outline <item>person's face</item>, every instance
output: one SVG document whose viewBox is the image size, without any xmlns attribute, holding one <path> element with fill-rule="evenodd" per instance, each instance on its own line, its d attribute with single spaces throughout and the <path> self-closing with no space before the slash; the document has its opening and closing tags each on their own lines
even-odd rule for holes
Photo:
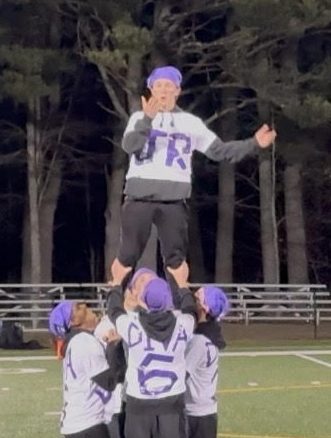
<svg viewBox="0 0 331 438">
<path fill-rule="evenodd" d="M 74 303 L 72 314 L 71 322 L 71 326 L 85 329 L 90 331 L 94 331 L 98 323 L 99 319 L 95 312 L 90 309 L 85 303 L 81 303 L 77 302 L 79 303 Z"/>
<path fill-rule="evenodd" d="M 176 104 L 176 101 L 181 91 L 180 87 L 177 87 L 174 82 L 167 79 L 157 79 L 153 84 L 150 90 L 153 97 L 155 97 L 160 103 L 163 111 L 169 111 L 173 110 Z"/>
<path fill-rule="evenodd" d="M 196 302 L 198 317 L 199 320 L 202 319 L 200 318 L 206 314 L 205 308 L 203 305 L 203 292 L 202 288 L 199 288 L 194 294 Z"/>
<path fill-rule="evenodd" d="M 147 272 L 140 275 L 139 276 L 135 281 L 131 288 L 131 291 L 134 296 L 140 296 L 146 284 L 151 280 L 156 277 L 156 274 Z"/>
<path fill-rule="evenodd" d="M 134 311 L 138 305 L 138 300 L 137 295 L 133 294 L 131 289 L 128 288 L 125 292 L 124 301 L 124 309 L 127 311 Z"/>
</svg>

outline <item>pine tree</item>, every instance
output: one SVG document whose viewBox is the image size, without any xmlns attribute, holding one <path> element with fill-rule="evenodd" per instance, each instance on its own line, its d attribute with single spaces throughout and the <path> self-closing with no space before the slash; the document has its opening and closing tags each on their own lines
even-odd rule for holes
<svg viewBox="0 0 331 438">
<path fill-rule="evenodd" d="M 329 122 L 331 117 L 330 88 L 331 66 L 323 46 L 328 39 L 328 27 L 331 20 L 331 2 L 327 0 L 308 1 L 290 0 L 279 1 L 273 0 L 255 0 L 251 1 L 235 0 L 231 2 L 238 25 L 238 30 L 224 43 L 231 60 L 231 72 L 243 86 L 253 89 L 259 101 L 273 113 L 280 134 L 277 142 L 279 158 L 286 161 L 285 178 L 287 247 L 288 280 L 293 283 L 303 283 L 308 281 L 308 273 L 304 217 L 301 188 L 301 175 L 304 164 L 316 151 L 316 140 L 310 143 L 310 148 L 306 147 L 307 139 L 314 137 L 320 128 Z M 274 264 L 265 252 L 265 264 L 269 261 Z M 271 244 L 266 244 L 266 252 Z"/>
<path fill-rule="evenodd" d="M 61 75 L 72 70 L 72 66 L 66 52 L 60 49 L 61 24 L 56 1 L 47 0 L 25 1 L 3 1 L 0 7 L 1 25 L 0 40 L 0 97 L 12 99 L 25 115 L 25 136 L 27 175 L 27 196 L 25 226 L 23 244 L 23 264 L 22 269 L 24 281 L 35 283 L 51 280 L 52 264 L 52 243 L 54 214 L 59 193 L 61 176 L 60 145 L 62 140 L 64 116 L 55 122 L 52 118 L 54 112 L 58 110 L 61 96 Z"/>
</svg>

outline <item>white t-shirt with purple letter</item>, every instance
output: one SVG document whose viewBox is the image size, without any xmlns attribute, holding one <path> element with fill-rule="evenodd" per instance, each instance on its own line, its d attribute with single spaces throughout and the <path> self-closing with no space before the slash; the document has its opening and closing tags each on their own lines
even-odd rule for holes
<svg viewBox="0 0 331 438">
<path fill-rule="evenodd" d="M 109 422 L 111 418 L 111 414 L 116 414 L 121 412 L 122 404 L 123 385 L 118 383 L 112 393 L 112 397 L 111 402 L 105 409 L 106 413 L 105 412 L 107 422 Z M 103 339 L 104 335 L 110 330 L 116 330 L 114 325 L 106 314 L 101 319 L 94 332 L 94 334 L 104 346 L 106 349 L 106 343 Z"/>
<path fill-rule="evenodd" d="M 69 342 L 63 362 L 63 388 L 64 404 L 61 419 L 61 433 L 65 435 L 77 433 L 94 426 L 105 422 L 104 415 L 104 411 L 105 405 L 111 400 L 111 393 L 103 389 L 91 380 L 93 377 L 109 368 L 106 360 L 103 346 L 93 335 L 86 332 L 81 332 L 73 337 Z"/>
<path fill-rule="evenodd" d="M 189 416 L 203 416 L 213 414 L 217 412 L 217 401 L 216 396 L 218 376 L 219 354 L 218 348 L 205 336 L 201 334 L 194 334 L 193 338 L 188 345 L 186 353 L 186 363 L 188 375 L 186 382 L 187 388 L 185 398 L 186 411 Z"/>
<path fill-rule="evenodd" d="M 188 343 L 192 337 L 195 321 L 192 315 L 184 314 L 179 314 L 176 318 L 176 324 L 172 334 L 171 339 L 164 343 L 151 339 L 146 333 L 139 320 L 139 314 L 127 314 L 119 317 L 116 322 L 116 329 L 125 342 L 128 349 L 128 366 L 126 376 L 127 387 L 126 390 L 127 395 L 140 399 L 159 399 L 180 394 L 185 392 L 185 377 L 186 373 L 185 358 L 185 351 Z"/>
<path fill-rule="evenodd" d="M 172 113 L 167 112 L 163 113 L 158 113 L 152 122 L 152 129 L 139 158 L 133 154 L 130 159 L 130 164 L 126 179 L 139 178 L 157 180 L 162 180 L 184 182 L 190 183 L 192 170 L 191 161 L 192 155 L 194 150 L 204 153 L 210 146 L 217 137 L 203 122 L 200 118 L 187 112 L 178 112 Z M 144 117 L 144 113 L 141 110 L 132 114 L 127 125 L 124 135 L 134 131 L 136 123 Z"/>
</svg>

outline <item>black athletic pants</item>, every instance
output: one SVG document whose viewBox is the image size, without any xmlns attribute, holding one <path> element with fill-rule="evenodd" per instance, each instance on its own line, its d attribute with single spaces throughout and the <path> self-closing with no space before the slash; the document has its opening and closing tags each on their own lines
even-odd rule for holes
<svg viewBox="0 0 331 438">
<path fill-rule="evenodd" d="M 130 266 L 135 267 L 144 250 L 151 232 L 152 223 L 156 225 L 161 246 L 161 250 L 165 265 L 174 268 L 178 267 L 182 261 L 186 259 L 188 240 L 188 216 L 187 207 L 185 201 L 157 202 L 133 200 L 126 200 L 123 205 L 122 209 L 121 226 L 121 238 L 118 256 L 119 261 L 125 266 Z"/>
<path fill-rule="evenodd" d="M 114 414 L 113 416 L 110 423 L 107 425 L 109 433 L 110 438 L 125 438 L 124 432 L 125 420 L 125 412 L 120 412 L 122 413 Z"/>
<path fill-rule="evenodd" d="M 110 438 L 107 427 L 105 424 L 100 424 L 87 429 L 86 429 L 77 433 L 65 435 L 65 438 Z"/>
<path fill-rule="evenodd" d="M 188 430 L 188 438 L 217 438 L 217 414 L 210 414 L 212 415 L 200 416 L 187 416 Z"/>
<path fill-rule="evenodd" d="M 183 413 L 155 414 L 134 414 L 126 412 L 125 431 L 125 438 L 186 438 L 185 427 L 185 419 Z"/>
</svg>

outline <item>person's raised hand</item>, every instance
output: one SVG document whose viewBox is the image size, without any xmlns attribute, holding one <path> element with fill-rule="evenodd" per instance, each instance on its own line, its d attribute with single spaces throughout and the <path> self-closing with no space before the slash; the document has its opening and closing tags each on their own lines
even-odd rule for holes
<svg viewBox="0 0 331 438">
<path fill-rule="evenodd" d="M 141 98 L 142 108 L 145 115 L 151 119 L 154 119 L 157 114 L 161 109 L 161 107 L 160 103 L 156 98 L 152 96 L 147 100 L 143 95 Z"/>
<path fill-rule="evenodd" d="M 109 343 L 118 341 L 122 338 L 120 336 L 115 329 L 110 329 L 102 336 L 102 340 L 105 342 Z"/>
<path fill-rule="evenodd" d="M 255 133 L 255 137 L 258 144 L 260 148 L 266 148 L 270 146 L 274 141 L 277 135 L 277 134 L 275 130 L 270 128 L 267 124 L 263 124 Z"/>
</svg>

